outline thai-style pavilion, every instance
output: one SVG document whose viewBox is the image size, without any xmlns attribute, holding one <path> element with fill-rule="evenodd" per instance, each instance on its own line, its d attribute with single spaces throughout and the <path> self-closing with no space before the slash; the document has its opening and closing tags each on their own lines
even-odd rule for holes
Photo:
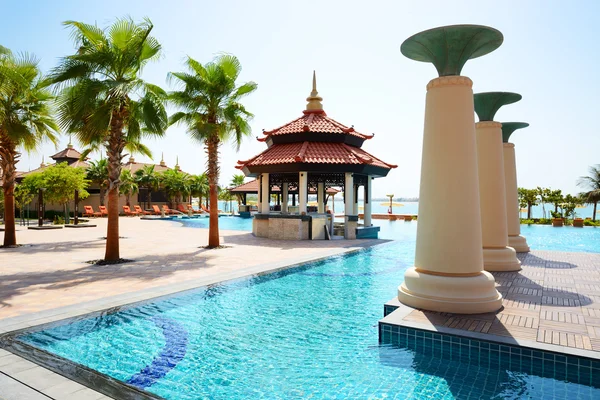
<svg viewBox="0 0 600 400">
<path fill-rule="evenodd" d="M 322 106 L 322 98 L 318 95 L 315 76 L 313 73 L 313 88 L 302 116 L 278 128 L 263 132 L 264 137 L 257 139 L 267 144 L 267 149 L 249 160 L 239 161 L 237 168 L 243 171 L 246 176 L 256 177 L 259 183 L 258 210 L 253 222 L 253 232 L 256 236 L 297 240 L 302 239 L 325 239 L 331 235 L 334 215 L 325 212 L 326 193 L 329 188 L 340 188 L 344 193 L 344 237 L 348 239 L 376 237 L 380 227 L 373 227 L 371 221 L 371 182 L 374 178 L 386 176 L 395 165 L 386 163 L 371 155 L 361 148 L 365 140 L 371 140 L 374 135 L 363 134 L 328 117 Z M 358 226 L 358 194 L 361 186 L 364 191 L 364 226 Z M 272 211 L 270 201 L 274 188 L 281 188 L 281 211 Z M 310 210 L 307 205 L 309 192 L 317 193 L 317 210 Z M 298 205 L 289 207 L 289 195 L 298 195 Z"/>
</svg>

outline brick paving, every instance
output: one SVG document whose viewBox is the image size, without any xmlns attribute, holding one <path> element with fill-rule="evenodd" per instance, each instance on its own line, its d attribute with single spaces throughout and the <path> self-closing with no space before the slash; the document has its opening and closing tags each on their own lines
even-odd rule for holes
<svg viewBox="0 0 600 400">
<path fill-rule="evenodd" d="M 17 238 L 22 247 L 13 249 L 0 249 L 0 321 L 4 319 L 137 291 L 209 277 L 215 277 L 245 268 L 276 262 L 296 263 L 299 257 L 324 257 L 373 244 L 373 241 L 287 241 L 256 238 L 247 232 L 233 231 L 221 231 L 222 244 L 231 247 L 217 250 L 207 250 L 199 247 L 207 244 L 208 229 L 183 227 L 180 223 L 168 221 L 146 221 L 135 218 L 120 217 L 121 256 L 136 262 L 109 266 L 99 266 L 88 264 L 84 261 L 103 258 L 106 232 L 106 218 L 97 218 L 93 220 L 98 226 L 94 228 L 36 231 L 18 227 Z"/>
<path fill-rule="evenodd" d="M 402 320 L 416 322 L 423 327 L 433 329 L 440 327 L 452 328 L 461 331 L 468 331 L 513 338 L 531 342 L 542 343 L 600 353 L 600 254 L 582 253 L 568 253 L 548 251 L 535 251 L 518 255 L 524 267 L 520 272 L 494 272 L 497 288 L 504 298 L 502 309 L 495 313 L 472 315 L 462 315 L 415 310 L 406 313 Z"/>
</svg>

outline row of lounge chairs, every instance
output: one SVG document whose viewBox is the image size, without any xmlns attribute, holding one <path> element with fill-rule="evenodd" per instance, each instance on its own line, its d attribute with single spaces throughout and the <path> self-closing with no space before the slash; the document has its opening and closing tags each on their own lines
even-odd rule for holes
<svg viewBox="0 0 600 400">
<path fill-rule="evenodd" d="M 135 205 L 133 212 L 129 206 L 123 206 L 123 211 L 126 216 L 153 215 L 162 215 L 162 212 L 169 215 L 176 214 L 188 214 L 190 211 L 194 214 L 201 214 L 210 213 L 209 209 L 202 205 L 200 210 L 194 209 L 191 204 L 184 205 L 178 203 L 177 210 L 171 209 L 166 205 L 162 205 L 162 210 L 156 205 L 152 206 L 153 211 L 144 211 L 139 205 Z M 99 217 L 108 216 L 108 212 L 106 206 L 99 206 L 100 211 L 96 212 L 92 206 L 84 206 L 84 210 L 83 217 Z M 218 210 L 220 214 L 222 210 Z"/>
</svg>

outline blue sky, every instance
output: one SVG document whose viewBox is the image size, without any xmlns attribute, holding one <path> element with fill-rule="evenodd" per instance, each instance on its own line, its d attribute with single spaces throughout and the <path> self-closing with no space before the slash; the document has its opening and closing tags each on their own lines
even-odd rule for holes
<svg viewBox="0 0 600 400">
<path fill-rule="evenodd" d="M 526 121 L 532 126 L 513 135 L 517 156 L 519 186 L 547 186 L 573 193 L 579 191 L 575 184 L 577 177 L 586 173 L 588 166 L 599 163 L 600 133 L 595 118 L 600 107 L 599 46 L 600 28 L 596 17 L 600 14 L 600 2 L 592 1 L 452 1 L 305 1 L 301 2 L 281 1 L 122 1 L 107 0 L 92 2 L 35 0 L 30 2 L 7 1 L 3 3 L 3 20 L 0 26 L 0 43 L 14 51 L 33 53 L 39 57 L 44 72 L 54 67 L 61 56 L 73 53 L 74 47 L 61 21 L 76 20 L 106 26 L 117 17 L 129 15 L 136 19 L 148 16 L 155 25 L 154 36 L 163 44 L 164 56 L 159 62 L 146 68 L 143 75 L 146 80 L 169 88 L 165 79 L 168 72 L 181 70 L 186 54 L 204 63 L 220 52 L 234 53 L 243 64 L 242 81 L 253 80 L 259 84 L 258 91 L 245 100 L 246 107 L 255 114 L 252 137 L 245 140 L 238 154 L 229 144 L 222 148 L 222 183 L 229 182 L 237 160 L 249 158 L 264 149 L 265 145 L 254 140 L 263 129 L 272 129 L 300 116 L 310 89 L 312 70 L 317 70 L 318 88 L 328 115 L 363 132 L 377 135 L 363 147 L 385 161 L 399 165 L 387 178 L 375 180 L 374 195 L 418 196 L 425 93 L 425 85 L 437 75 L 432 65 L 413 61 L 402 56 L 399 49 L 403 40 L 417 32 L 437 26 L 463 23 L 489 25 L 504 33 L 504 44 L 492 54 L 467 62 L 462 73 L 474 80 L 474 91 L 513 91 L 523 94 L 523 101 L 500 109 L 496 119 L 500 121 Z M 201 146 L 187 138 L 184 128 L 172 127 L 162 139 L 148 141 L 157 163 L 163 151 L 167 165 L 174 165 L 177 156 L 183 169 L 192 173 L 203 172 L 206 157 Z M 57 150 L 48 143 L 39 152 L 22 156 L 19 170 L 33 169 Z M 65 135 L 58 148 L 63 148 L 69 140 Z"/>
</svg>

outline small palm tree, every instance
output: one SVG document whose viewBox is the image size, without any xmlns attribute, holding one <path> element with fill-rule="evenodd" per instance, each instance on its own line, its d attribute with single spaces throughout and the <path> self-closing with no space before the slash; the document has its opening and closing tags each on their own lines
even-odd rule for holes
<svg viewBox="0 0 600 400">
<path fill-rule="evenodd" d="M 91 161 L 89 166 L 87 169 L 87 174 L 86 178 L 93 183 L 99 186 L 100 192 L 100 205 L 104 206 L 105 202 L 106 189 L 108 184 L 108 163 L 106 159 L 101 159 L 97 161 Z"/>
<path fill-rule="evenodd" d="M 134 176 L 129 169 L 124 169 L 121 173 L 121 177 L 120 181 L 121 181 L 119 189 L 120 194 L 125 195 L 126 199 L 126 205 L 131 207 L 130 201 L 131 195 L 138 193 L 139 189 L 137 182 Z"/>
<path fill-rule="evenodd" d="M 160 57 L 161 45 L 151 34 L 154 25 L 147 19 L 138 24 L 129 18 L 119 19 L 106 29 L 76 21 L 68 21 L 63 24 L 71 28 L 77 50 L 75 54 L 63 58 L 51 75 L 51 81 L 60 91 L 58 106 L 58 117 L 62 127 L 67 131 L 76 135 L 80 143 L 91 148 L 105 147 L 108 160 L 108 221 L 105 260 L 114 262 L 120 258 L 119 243 L 119 212 L 118 203 L 123 151 L 130 143 L 140 143 L 142 138 L 148 136 L 162 136 L 166 129 L 168 120 L 164 105 L 167 95 L 162 89 L 141 79 L 140 75 L 144 66 Z"/>
<path fill-rule="evenodd" d="M 245 180 L 245 175 L 241 174 L 234 174 L 231 181 L 230 185 L 233 189 L 234 188 L 243 184 Z M 242 194 L 238 193 L 237 192 L 235 196 L 238 204 L 238 208 L 242 203 L 243 199 Z"/>
<path fill-rule="evenodd" d="M 170 169 L 160 174 L 160 179 L 161 185 L 169 201 L 170 205 L 177 207 L 178 204 L 182 202 L 183 197 L 189 196 L 191 179 L 189 174 L 174 169 Z"/>
<path fill-rule="evenodd" d="M 52 94 L 47 90 L 36 59 L 26 55 L 18 57 L 13 56 L 7 49 L 0 46 L 0 168 L 4 201 L 4 219 L 5 227 L 3 246 L 16 246 L 15 213 L 15 201 L 14 196 L 16 173 L 16 166 L 19 161 L 21 148 L 27 151 L 35 150 L 45 139 L 56 143 L 58 128 L 53 118 L 50 105 L 53 100 Z"/>
<path fill-rule="evenodd" d="M 207 198 L 209 193 L 208 177 L 205 172 L 201 174 L 191 176 L 190 188 L 190 192 L 191 196 L 199 198 L 199 205 L 202 205 L 203 198 Z"/>
<path fill-rule="evenodd" d="M 593 204 L 593 210 L 592 221 L 596 221 L 597 204 L 600 200 L 600 165 L 599 165 L 589 167 L 589 175 L 580 177 L 577 182 L 577 186 L 584 187 L 590 189 L 590 190 L 581 194 L 581 196 L 585 203 L 589 204 Z"/>
<path fill-rule="evenodd" d="M 146 189 L 147 209 L 152 207 L 151 199 L 151 195 L 153 191 L 157 191 L 159 188 L 159 179 L 158 175 L 155 171 L 155 165 L 146 165 L 141 169 L 137 170 L 134 175 L 139 187 Z"/>
<path fill-rule="evenodd" d="M 204 65 L 191 58 L 187 58 L 186 65 L 188 72 L 174 72 L 169 74 L 169 79 L 181 87 L 180 91 L 171 92 L 169 97 L 173 104 L 182 110 L 170 116 L 169 125 L 182 123 L 187 126 L 187 132 L 192 138 L 204 144 L 208 156 L 207 163 L 207 172 L 209 184 L 210 209 L 209 232 L 209 239 L 208 248 L 219 247 L 218 210 L 219 147 L 225 141 L 231 139 L 238 149 L 244 136 L 249 135 L 251 131 L 248 121 L 254 116 L 238 101 L 245 96 L 255 91 L 257 87 L 256 83 L 250 82 L 237 86 L 236 82 L 241 71 L 241 64 L 235 56 L 229 55 L 220 55 L 211 62 Z"/>
</svg>

